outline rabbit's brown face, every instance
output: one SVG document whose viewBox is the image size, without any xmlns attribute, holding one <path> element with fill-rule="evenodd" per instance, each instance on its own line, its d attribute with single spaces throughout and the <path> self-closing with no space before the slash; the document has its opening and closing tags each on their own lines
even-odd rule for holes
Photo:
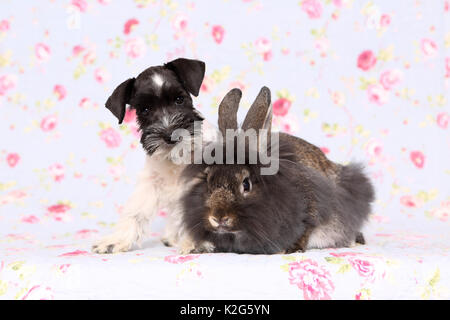
<svg viewBox="0 0 450 320">
<path fill-rule="evenodd" d="M 208 168 L 206 171 L 207 176 L 208 194 L 206 201 L 206 214 L 205 221 L 208 229 L 217 233 L 234 233 L 240 231 L 240 209 L 246 197 L 251 197 L 253 192 L 253 188 L 249 170 L 244 166 L 217 165 Z"/>
</svg>

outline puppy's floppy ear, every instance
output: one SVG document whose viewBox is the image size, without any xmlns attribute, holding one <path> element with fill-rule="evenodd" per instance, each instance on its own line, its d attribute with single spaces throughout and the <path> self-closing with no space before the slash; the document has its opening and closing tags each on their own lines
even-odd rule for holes
<svg viewBox="0 0 450 320">
<path fill-rule="evenodd" d="M 270 89 L 266 87 L 262 87 L 258 95 L 250 108 L 242 125 L 242 129 L 245 130 L 252 128 L 256 130 L 262 129 L 266 129 L 270 132 L 272 120 L 272 115 L 271 96 Z"/>
<path fill-rule="evenodd" d="M 126 106 L 127 103 L 129 103 L 135 78 L 130 78 L 119 85 L 113 92 L 106 102 L 105 106 L 114 114 L 119 121 L 119 124 L 121 124 L 124 118 Z"/>
<path fill-rule="evenodd" d="M 231 129 L 236 130 L 238 125 L 237 122 L 237 112 L 239 107 L 239 103 L 242 96 L 241 90 L 237 88 L 234 88 L 227 93 L 223 99 L 219 106 L 218 115 L 218 125 L 221 132 L 224 138 L 226 135 L 226 129 Z"/>
<path fill-rule="evenodd" d="M 205 71 L 205 63 L 201 61 L 183 58 L 179 58 L 164 65 L 166 67 L 171 70 L 175 72 L 182 84 L 189 92 L 195 96 L 198 96 L 201 85 L 204 77 Z"/>
</svg>

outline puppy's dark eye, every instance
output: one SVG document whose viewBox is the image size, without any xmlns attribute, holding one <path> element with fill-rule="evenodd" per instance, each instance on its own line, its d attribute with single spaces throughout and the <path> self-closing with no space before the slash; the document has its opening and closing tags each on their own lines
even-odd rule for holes
<svg viewBox="0 0 450 320">
<path fill-rule="evenodd" d="M 143 109 L 142 107 L 141 113 L 145 115 L 148 114 L 150 108 L 148 107 L 144 107 Z"/>
<path fill-rule="evenodd" d="M 184 102 L 184 98 L 180 96 L 175 99 L 175 103 L 178 105 L 180 105 Z"/>
<path fill-rule="evenodd" d="M 252 191 L 251 190 L 252 185 L 250 180 L 249 178 L 245 178 L 242 183 L 242 189 L 244 193 Z"/>
</svg>

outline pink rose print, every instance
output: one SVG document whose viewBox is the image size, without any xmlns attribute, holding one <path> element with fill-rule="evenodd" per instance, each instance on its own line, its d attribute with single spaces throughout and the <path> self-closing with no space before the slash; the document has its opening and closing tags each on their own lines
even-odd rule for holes
<svg viewBox="0 0 450 320">
<path fill-rule="evenodd" d="M 55 182 L 60 182 L 64 177 L 65 170 L 63 165 L 59 163 L 55 163 L 49 167 L 49 172 Z"/>
<path fill-rule="evenodd" d="M 30 216 L 25 216 L 21 218 L 21 222 L 33 224 L 38 223 L 40 221 L 37 217 L 33 215 L 28 215 Z"/>
<path fill-rule="evenodd" d="M 164 261 L 175 264 L 185 263 L 185 262 L 193 260 L 199 257 L 199 255 L 190 255 L 180 256 L 173 255 L 169 256 L 164 257 Z"/>
<path fill-rule="evenodd" d="M 10 28 L 10 24 L 8 20 L 1 20 L 0 23 L 0 32 L 7 32 Z"/>
<path fill-rule="evenodd" d="M 374 85 L 369 85 L 367 89 L 368 98 L 370 102 L 381 106 L 381 105 L 385 104 L 388 100 L 388 91 L 384 89 L 382 85 L 376 84 L 372 84 Z"/>
<path fill-rule="evenodd" d="M 124 28 L 123 30 L 124 34 L 128 35 L 134 28 L 136 26 L 140 23 L 139 22 L 137 19 L 133 18 L 131 19 L 130 19 L 125 23 Z"/>
<path fill-rule="evenodd" d="M 47 132 L 51 131 L 56 127 L 58 120 L 57 122 L 57 117 L 54 115 L 50 115 L 45 117 L 41 120 L 40 127 L 42 131 Z"/>
<path fill-rule="evenodd" d="M 255 42 L 255 47 L 257 52 L 261 54 L 263 54 L 271 50 L 272 46 L 272 44 L 270 40 L 266 38 L 263 37 L 258 39 Z"/>
<path fill-rule="evenodd" d="M 101 140 L 105 142 L 106 146 L 109 148 L 114 148 L 119 146 L 121 142 L 121 138 L 120 134 L 114 129 L 112 128 L 108 128 L 106 129 L 105 129 L 100 132 L 100 136 Z"/>
<path fill-rule="evenodd" d="M 446 201 L 442 202 L 440 207 L 435 209 L 431 210 L 430 215 L 433 217 L 445 222 L 450 218 L 450 201 Z"/>
<path fill-rule="evenodd" d="M 35 47 L 35 55 L 37 59 L 41 62 L 45 62 L 45 61 L 49 60 L 51 53 L 50 47 L 47 45 L 43 43 L 37 43 Z"/>
<path fill-rule="evenodd" d="M 375 139 L 370 139 L 372 140 L 369 140 L 365 148 L 365 150 L 368 156 L 373 157 L 380 157 L 383 151 L 383 147 L 382 143 Z"/>
<path fill-rule="evenodd" d="M 445 62 L 445 68 L 446 74 L 445 72 L 445 77 L 450 78 L 450 57 L 446 57 Z"/>
<path fill-rule="evenodd" d="M 222 43 L 224 37 L 225 31 L 225 29 L 220 25 L 216 25 L 212 27 L 212 34 L 214 41 L 218 44 Z"/>
<path fill-rule="evenodd" d="M 140 37 L 135 37 L 137 38 L 127 39 L 125 43 L 125 50 L 128 57 L 133 58 L 137 58 L 141 57 L 145 54 L 146 50 L 146 48 L 145 41 Z"/>
<path fill-rule="evenodd" d="M 81 12 L 86 12 L 88 5 L 86 0 L 72 0 L 71 3 L 71 5 L 75 7 Z"/>
<path fill-rule="evenodd" d="M 202 93 L 207 93 L 211 92 L 214 87 L 215 83 L 215 81 L 211 78 L 207 76 L 206 75 L 203 81 L 200 89 Z"/>
<path fill-rule="evenodd" d="M 73 47 L 72 52 L 73 56 L 75 56 L 75 57 L 81 54 L 85 49 L 82 45 L 77 45 Z"/>
<path fill-rule="evenodd" d="M 136 121 L 136 110 L 134 109 L 126 109 L 126 112 L 123 121 L 125 123 L 132 123 Z"/>
<path fill-rule="evenodd" d="M 323 266 L 319 266 L 316 262 L 310 259 L 307 259 L 302 261 L 290 263 L 289 266 L 289 280 L 291 284 L 296 285 L 303 291 L 304 300 L 320 300 L 331 299 L 330 293 L 334 291 L 334 286 L 331 280 L 330 274 Z"/>
<path fill-rule="evenodd" d="M 403 76 L 401 71 L 397 69 L 393 69 L 395 70 L 390 70 L 383 72 L 380 76 L 380 83 L 383 87 L 384 89 L 389 90 L 391 89 L 401 81 Z"/>
<path fill-rule="evenodd" d="M 177 31 L 183 31 L 187 29 L 188 21 L 188 20 L 187 16 L 181 13 L 176 15 L 172 22 L 172 27 Z"/>
<path fill-rule="evenodd" d="M 326 147 L 320 147 L 320 150 L 325 154 L 329 154 L 330 153 L 330 149 Z"/>
<path fill-rule="evenodd" d="M 9 153 L 6 157 L 6 161 L 9 167 L 14 168 L 18 163 L 20 159 L 20 155 L 16 153 Z"/>
<path fill-rule="evenodd" d="M 437 52 L 437 45 L 433 40 L 429 39 L 422 39 L 420 44 L 420 48 L 421 48 L 423 54 L 428 57 L 432 57 L 436 56 Z"/>
<path fill-rule="evenodd" d="M 4 75 L 0 76 L 0 96 L 5 95 L 7 91 L 8 91 L 15 88 L 17 81 L 17 77 L 14 75 Z"/>
<path fill-rule="evenodd" d="M 98 230 L 88 229 L 83 229 L 76 232 L 75 237 L 77 239 L 87 239 L 91 237 L 94 234 L 98 233 Z"/>
<path fill-rule="evenodd" d="M 377 61 L 376 57 L 372 51 L 370 50 L 366 50 L 361 53 L 358 57 L 357 62 L 357 67 L 364 71 L 367 71 L 374 67 Z"/>
<path fill-rule="evenodd" d="M 54 298 L 51 288 L 40 285 L 35 285 L 20 299 L 23 300 L 53 300 Z"/>
<path fill-rule="evenodd" d="M 413 163 L 417 168 L 422 169 L 424 165 L 425 159 L 425 158 L 424 154 L 420 151 L 412 151 L 410 154 L 410 158 Z"/>
<path fill-rule="evenodd" d="M 413 196 L 407 195 L 400 197 L 400 203 L 405 206 L 409 208 L 416 208 L 421 206 L 422 202 L 420 199 Z"/>
<path fill-rule="evenodd" d="M 351 265 L 358 273 L 361 277 L 372 278 L 374 274 L 375 270 L 374 266 L 371 262 L 364 260 L 354 258 L 350 258 L 349 261 Z"/>
<path fill-rule="evenodd" d="M 61 85 L 55 85 L 53 91 L 53 93 L 58 97 L 56 98 L 60 101 L 63 100 L 66 96 L 67 95 L 67 91 L 65 87 Z"/>
<path fill-rule="evenodd" d="M 89 256 L 90 254 L 89 252 L 80 250 L 76 250 L 74 251 L 65 253 L 58 256 L 59 257 L 65 257 L 82 256 Z"/>
<path fill-rule="evenodd" d="M 285 98 L 280 98 L 273 103 L 273 113 L 275 116 L 279 116 L 284 117 L 288 112 L 291 106 L 291 101 Z"/>
<path fill-rule="evenodd" d="M 84 65 L 90 65 L 94 63 L 96 59 L 96 54 L 94 50 L 93 49 L 89 49 L 84 55 L 82 59 L 83 66 Z"/>
<path fill-rule="evenodd" d="M 97 68 L 94 72 L 94 77 L 96 81 L 100 83 L 104 83 L 108 81 L 109 80 L 111 76 L 109 72 L 106 69 L 102 68 Z"/>
<path fill-rule="evenodd" d="M 322 3 L 317 0 L 305 0 L 301 3 L 301 7 L 303 11 L 307 14 L 310 19 L 315 19 L 320 18 L 321 15 L 323 10 Z"/>
<path fill-rule="evenodd" d="M 61 222 L 66 222 L 70 221 L 72 217 L 70 215 L 68 212 L 71 208 L 71 207 L 65 204 L 57 204 L 51 206 L 47 208 L 48 213 L 45 215 L 52 218 L 56 221 Z"/>
<path fill-rule="evenodd" d="M 382 27 L 386 27 L 390 25 L 391 21 L 391 17 L 387 14 L 383 14 L 382 16 L 381 14 L 380 21 L 380 26 Z"/>
<path fill-rule="evenodd" d="M 448 127 L 449 121 L 449 117 L 448 113 L 444 112 L 442 112 L 438 114 L 436 120 L 438 126 L 443 129 L 447 129 Z"/>
</svg>

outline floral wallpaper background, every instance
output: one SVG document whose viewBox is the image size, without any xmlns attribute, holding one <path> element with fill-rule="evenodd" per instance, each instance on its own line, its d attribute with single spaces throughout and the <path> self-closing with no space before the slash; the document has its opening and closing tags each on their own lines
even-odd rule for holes
<svg viewBox="0 0 450 320">
<path fill-rule="evenodd" d="M 329 158 L 336 162 L 363 161 L 376 187 L 377 198 L 368 228 L 368 243 L 401 243 L 402 248 L 420 247 L 430 251 L 440 248 L 439 255 L 448 259 L 450 208 L 450 136 L 449 132 L 450 52 L 450 1 L 401 0 L 397 1 L 315 0 L 277 1 L 249 0 L 186 1 L 182 0 L 59 0 L 23 1 L 3 0 L 0 4 L 0 223 L 0 297 L 26 298 L 38 291 L 43 298 L 58 297 L 54 288 L 39 282 L 39 272 L 26 264 L 24 256 L 37 248 L 59 249 L 55 255 L 90 256 L 89 247 L 93 240 L 111 229 L 133 187 L 137 174 L 144 162 L 134 113 L 127 112 L 123 126 L 119 124 L 103 104 L 117 85 L 152 65 L 158 65 L 179 57 L 196 58 L 206 62 L 206 74 L 199 97 L 194 98 L 196 107 L 214 124 L 217 120 L 217 105 L 228 90 L 236 86 L 243 90 L 241 120 L 260 88 L 266 84 L 272 91 L 274 127 L 296 135 L 322 148 Z M 363 273 L 374 264 L 336 251 L 324 260 L 286 258 L 289 263 L 282 266 L 284 281 L 303 293 L 299 298 L 331 298 L 339 286 L 323 264 L 342 264 Z M 309 270 L 320 279 L 318 287 L 310 288 L 300 270 Z M 364 284 L 345 298 L 370 297 L 370 291 Z M 433 266 L 427 284 L 442 281 L 443 273 Z M 444 296 L 427 287 L 418 296 L 427 298 Z M 165 215 L 163 210 L 153 228 L 156 237 Z M 51 265 L 62 275 L 71 263 Z M 12 273 L 22 270 L 17 281 L 7 277 L 8 270 Z M 190 263 L 191 257 L 174 263 Z M 166 252 L 165 261 L 172 261 Z"/>
</svg>

